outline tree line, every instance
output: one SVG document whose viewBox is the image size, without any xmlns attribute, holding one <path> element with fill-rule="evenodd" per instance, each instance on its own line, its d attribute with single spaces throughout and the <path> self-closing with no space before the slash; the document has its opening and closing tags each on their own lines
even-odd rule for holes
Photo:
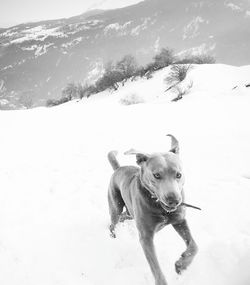
<svg viewBox="0 0 250 285">
<path fill-rule="evenodd" d="M 115 63 L 111 61 L 106 64 L 103 73 L 95 83 L 91 84 L 74 83 L 74 82 L 68 84 L 62 91 L 62 97 L 59 99 L 49 99 L 46 106 L 50 107 L 64 103 L 74 99 L 81 99 L 85 97 L 87 98 L 94 94 L 101 92 L 108 89 L 112 90 L 116 90 L 128 80 L 135 80 L 138 78 L 144 78 L 149 79 L 155 71 L 159 70 L 173 64 L 178 65 L 183 64 L 210 64 L 215 63 L 215 58 L 212 56 L 207 54 L 189 55 L 182 57 L 175 55 L 173 49 L 167 48 L 162 48 L 161 51 L 154 56 L 151 62 L 144 66 L 139 66 L 135 57 L 131 55 L 126 55 L 120 60 Z"/>
</svg>

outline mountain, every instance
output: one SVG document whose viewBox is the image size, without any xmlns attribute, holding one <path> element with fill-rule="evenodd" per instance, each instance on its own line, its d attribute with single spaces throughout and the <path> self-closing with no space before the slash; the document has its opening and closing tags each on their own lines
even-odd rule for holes
<svg viewBox="0 0 250 285">
<path fill-rule="evenodd" d="M 11 28 L 0 31 L 0 95 L 2 108 L 16 108 L 23 104 L 44 105 L 47 99 L 59 97 L 62 89 L 70 82 L 75 81 L 93 80 L 97 78 L 102 70 L 105 62 L 119 59 L 126 54 L 133 54 L 141 65 L 147 63 L 161 47 L 172 47 L 177 53 L 194 52 L 192 53 L 207 52 L 215 56 L 218 62 L 236 65 L 244 65 L 250 63 L 250 43 L 249 39 L 250 21 L 250 4 L 248 0 L 217 1 L 213 0 L 195 1 L 178 0 L 174 1 L 166 0 L 148 0 L 128 7 L 106 11 L 102 10 L 94 10 L 71 18 L 22 24 Z"/>
</svg>

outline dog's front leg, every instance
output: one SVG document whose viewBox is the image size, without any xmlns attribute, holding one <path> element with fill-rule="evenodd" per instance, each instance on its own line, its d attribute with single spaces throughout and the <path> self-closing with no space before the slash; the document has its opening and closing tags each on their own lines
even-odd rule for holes
<svg viewBox="0 0 250 285">
<path fill-rule="evenodd" d="M 198 248 L 192 236 L 186 220 L 183 220 L 183 221 L 177 224 L 173 224 L 174 228 L 184 241 L 187 247 L 187 248 L 182 254 L 180 258 L 175 264 L 176 273 L 181 274 L 183 270 L 185 270 L 191 263 L 198 250 Z"/>
<path fill-rule="evenodd" d="M 167 285 L 167 283 L 163 274 L 160 268 L 156 254 L 155 249 L 153 242 L 153 238 L 154 234 L 153 232 L 145 232 L 145 230 L 141 231 L 139 231 L 140 237 L 140 242 L 141 244 L 145 255 L 155 279 L 155 285 Z"/>
</svg>

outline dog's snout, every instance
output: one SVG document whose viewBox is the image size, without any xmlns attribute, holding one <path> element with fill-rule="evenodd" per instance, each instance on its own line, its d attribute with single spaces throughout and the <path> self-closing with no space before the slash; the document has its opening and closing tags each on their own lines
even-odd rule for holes
<svg viewBox="0 0 250 285">
<path fill-rule="evenodd" d="M 166 198 L 166 202 L 169 207 L 174 207 L 178 206 L 181 202 L 181 197 L 178 197 L 176 194 L 173 193 L 169 194 Z"/>
</svg>

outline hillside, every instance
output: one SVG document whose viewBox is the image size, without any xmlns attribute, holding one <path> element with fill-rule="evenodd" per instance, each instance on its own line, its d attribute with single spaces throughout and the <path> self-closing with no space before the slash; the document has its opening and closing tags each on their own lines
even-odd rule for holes
<svg viewBox="0 0 250 285">
<path fill-rule="evenodd" d="M 172 47 L 178 54 L 207 52 L 216 57 L 217 62 L 236 65 L 250 64 L 249 49 L 250 4 L 247 0 L 233 1 L 184 1 L 148 0 L 131 6 L 107 11 L 103 10 L 96 10 L 67 19 L 63 19 L 24 24 L 0 31 L 0 83 L 4 85 L 0 91 L 1 103 L 1 108 L 20 108 L 20 102 L 31 99 L 33 106 L 43 106 L 48 98 L 55 98 L 61 95 L 61 91 L 69 82 L 78 81 L 90 81 L 96 79 L 102 70 L 105 63 L 111 59 L 116 60 L 129 53 L 133 54 L 141 65 L 147 63 L 161 47 Z"/>
<path fill-rule="evenodd" d="M 247 125 L 249 121 L 250 87 L 245 87 L 249 82 L 250 66 L 236 67 L 216 64 L 196 66 L 191 70 L 183 85 L 192 80 L 193 86 L 189 93 L 177 102 L 171 102 L 172 93 L 163 91 L 167 88 L 162 79 L 169 74 L 169 67 L 157 73 L 151 79 L 128 83 L 116 93 L 105 92 L 79 102 L 75 101 L 53 108 L 42 107 L 31 110 L 0 112 L 1 139 L 0 144 L 1 159 L 0 166 L 1 187 L 0 196 L 0 283 L 11 285 L 79 285 L 127 284 L 152 285 L 153 280 L 139 243 L 134 221 L 128 221 L 118 226 L 116 239 L 111 239 L 108 232 L 109 218 L 107 203 L 107 188 L 112 170 L 106 158 L 107 151 L 115 148 L 119 151 L 119 160 L 122 165 L 135 164 L 135 158 L 124 156 L 123 152 L 133 147 L 148 152 L 169 150 L 170 143 L 166 133 L 172 133 L 179 139 L 186 180 L 185 185 L 186 201 L 202 208 L 201 212 L 191 209 L 187 210 L 188 220 L 200 250 L 192 266 L 180 277 L 174 272 L 174 263 L 184 248 L 184 244 L 170 226 L 157 233 L 155 241 L 161 265 L 170 285 L 248 285 L 250 278 L 249 268 L 250 252 L 250 218 L 249 214 L 250 184 L 250 134 Z M 132 93 L 144 98 L 145 103 L 127 106 L 120 104 L 120 99 Z"/>
</svg>

